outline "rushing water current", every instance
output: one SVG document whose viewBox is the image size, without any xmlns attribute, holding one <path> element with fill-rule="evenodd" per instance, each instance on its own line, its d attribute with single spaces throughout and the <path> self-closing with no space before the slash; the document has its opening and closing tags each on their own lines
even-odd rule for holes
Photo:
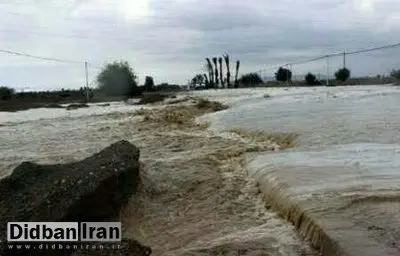
<svg viewBox="0 0 400 256">
<path fill-rule="evenodd" d="M 365 86 L 361 87 L 337 87 L 254 90 L 248 99 L 244 96 L 234 103 L 236 107 L 221 113 L 216 113 L 208 117 L 212 122 L 211 128 L 218 131 L 236 127 L 299 133 L 298 147 L 293 150 L 285 152 L 260 154 L 251 164 L 252 174 L 258 177 L 261 188 L 268 198 L 282 214 L 294 222 L 305 222 L 306 217 L 316 227 L 320 227 L 332 241 L 338 242 L 341 249 L 353 255 L 400 255 L 400 119 L 397 114 L 400 110 L 400 90 L 394 86 Z M 312 239 L 320 239 L 321 234 L 309 234 L 309 225 L 304 224 L 302 232 Z M 325 253 L 329 254 L 334 246 L 326 246 Z M 300 207 L 297 216 L 291 212 Z M 315 245 L 320 246 L 323 241 L 316 241 Z M 262 97 L 266 92 L 272 97 Z"/>
<path fill-rule="evenodd" d="M 261 189 L 278 211 L 296 224 L 302 233 L 317 247 L 323 243 L 338 242 L 340 248 L 352 255 L 400 255 L 400 148 L 400 117 L 396 115 L 400 110 L 400 91 L 396 86 L 362 86 L 342 87 L 246 89 L 192 92 L 193 94 L 225 102 L 231 105 L 230 109 L 204 116 L 200 118 L 211 122 L 211 130 L 219 132 L 235 128 L 256 129 L 297 133 L 299 137 L 296 148 L 287 151 L 259 154 L 249 165 L 251 174 L 258 179 Z M 42 147 L 46 147 L 44 138 L 50 142 L 57 137 L 63 136 L 64 143 L 57 146 L 52 145 L 52 153 L 60 155 L 76 154 L 77 150 L 85 151 L 85 147 L 79 149 L 80 141 L 94 128 L 91 124 L 100 120 L 95 116 L 115 112 L 123 112 L 132 111 L 133 106 L 127 106 L 122 103 L 112 103 L 110 107 L 93 106 L 88 109 L 81 109 L 69 112 L 62 109 L 37 109 L 12 113 L 0 113 L 0 159 L 3 163 L 0 170 L 0 176 L 21 160 L 46 159 L 49 155 L 41 155 Z M 294 207 L 300 208 L 301 218 L 292 213 Z M 100 147 L 105 146 L 101 142 L 103 138 L 92 138 Z M 336 247 L 330 244 L 325 246 L 326 253 Z M 326 242 L 323 234 L 333 240 Z M 41 138 L 41 144 L 35 144 L 39 139 L 34 138 Z M 77 134 L 75 139 L 70 134 Z M 312 224 L 317 228 L 309 228 Z"/>
</svg>

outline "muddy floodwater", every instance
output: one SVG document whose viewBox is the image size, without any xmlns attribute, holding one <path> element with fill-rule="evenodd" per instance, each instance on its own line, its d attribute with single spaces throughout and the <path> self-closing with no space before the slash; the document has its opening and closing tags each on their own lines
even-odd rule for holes
<svg viewBox="0 0 400 256">
<path fill-rule="evenodd" d="M 229 109 L 200 117 L 199 121 L 210 122 L 209 130 L 179 129 L 146 126 L 132 111 L 141 107 L 114 102 L 108 108 L 94 105 L 89 108 L 67 111 L 63 109 L 37 109 L 11 113 L 0 113 L 0 176 L 9 174 L 13 167 L 26 160 L 44 163 L 62 163 L 80 160 L 121 139 L 126 139 L 141 148 L 144 182 L 142 189 L 123 213 L 124 235 L 134 237 L 153 248 L 155 255 L 318 255 L 309 247 L 309 243 L 329 255 L 400 255 L 400 171 L 400 118 L 395 114 L 400 112 L 400 90 L 393 86 L 364 86 L 359 87 L 342 87 L 249 89 L 185 92 L 189 94 L 223 102 L 230 105 Z M 223 151 L 235 152 L 246 149 L 245 142 L 231 136 L 225 132 L 233 128 L 299 133 L 296 147 L 289 150 L 248 154 L 238 158 L 220 157 Z"/>
<path fill-rule="evenodd" d="M 257 186 L 256 180 L 248 177 L 247 162 L 244 152 L 250 147 L 258 147 L 225 133 L 221 134 L 191 126 L 174 127 L 161 124 L 144 122 L 143 116 L 139 116 L 134 112 L 142 107 L 115 102 L 108 107 L 102 107 L 95 104 L 88 108 L 68 111 L 61 109 L 39 109 L 10 113 L 0 113 L 0 174 L 4 176 L 9 174 L 13 168 L 23 161 L 32 161 L 45 164 L 64 163 L 81 160 L 122 139 L 127 140 L 139 147 L 140 151 L 142 184 L 127 206 L 121 212 L 121 219 L 124 237 L 131 237 L 152 248 L 153 255 L 269 255 L 284 256 L 317 255 L 306 242 L 302 241 L 291 224 L 277 216 L 275 212 L 267 210 L 265 202 Z M 164 108 L 159 105 L 151 108 Z"/>
<path fill-rule="evenodd" d="M 322 246 L 326 255 L 336 251 L 342 251 L 354 255 L 400 255 L 400 119 L 397 114 L 400 110 L 400 90 L 393 86 L 365 86 L 359 87 L 305 88 L 283 90 L 254 90 L 249 94 L 250 100 L 243 96 L 234 108 L 223 113 L 216 113 L 207 118 L 213 121 L 211 128 L 216 131 L 232 126 L 250 129 L 275 130 L 300 133 L 297 148 L 287 152 L 259 154 L 249 166 L 251 174 L 257 179 L 266 198 L 281 215 L 295 223 L 302 234 L 312 241 L 315 246 Z M 272 97 L 264 98 L 264 93 L 268 93 Z"/>
</svg>

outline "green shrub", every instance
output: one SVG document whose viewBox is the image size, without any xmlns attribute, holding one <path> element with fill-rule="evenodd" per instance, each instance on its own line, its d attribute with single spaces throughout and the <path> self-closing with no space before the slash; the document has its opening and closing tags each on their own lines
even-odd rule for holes
<svg viewBox="0 0 400 256">
<path fill-rule="evenodd" d="M 131 97 L 135 96 L 139 94 L 139 92 L 136 80 L 137 78 L 130 65 L 126 62 L 120 62 L 114 62 L 106 65 L 101 72 L 97 75 L 97 81 L 99 85 L 99 89 L 104 92 L 108 95 L 114 95 Z"/>
<path fill-rule="evenodd" d="M 335 76 L 336 80 L 343 82 L 347 81 L 350 77 L 350 73 L 351 74 L 349 69 L 345 68 L 343 68 L 339 69 L 336 73 L 335 71 Z"/>
<path fill-rule="evenodd" d="M 16 91 L 12 88 L 7 87 L 3 86 L 1 86 L 0 89 L 0 99 L 3 100 L 7 100 L 11 99 L 15 92 Z"/>
<path fill-rule="evenodd" d="M 292 76 L 292 72 L 288 69 L 281 67 L 280 67 L 275 74 L 275 76 L 276 80 L 282 82 L 291 81 Z"/>
<path fill-rule="evenodd" d="M 145 81 L 144 87 L 146 91 L 150 91 L 149 92 L 154 90 L 154 86 L 155 86 L 153 77 L 149 76 L 146 76 Z"/>
<path fill-rule="evenodd" d="M 390 76 L 395 78 L 395 79 L 400 81 L 400 69 L 398 70 L 392 70 L 390 74 Z"/>
<path fill-rule="evenodd" d="M 263 81 L 261 77 L 256 73 L 250 73 L 242 75 L 240 79 L 239 78 L 239 83 L 243 85 L 244 86 L 255 86 L 259 84 L 263 83 Z"/>
<path fill-rule="evenodd" d="M 317 85 L 318 83 L 318 81 L 315 75 L 311 73 L 309 73 L 305 76 L 305 80 L 308 86 L 309 85 Z"/>
</svg>

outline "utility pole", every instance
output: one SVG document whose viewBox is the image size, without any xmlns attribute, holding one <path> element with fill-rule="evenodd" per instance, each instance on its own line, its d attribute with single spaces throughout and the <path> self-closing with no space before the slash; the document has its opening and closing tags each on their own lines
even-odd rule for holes
<svg viewBox="0 0 400 256">
<path fill-rule="evenodd" d="M 343 55 L 343 68 L 347 67 L 346 66 L 346 54 L 344 50 Z"/>
<path fill-rule="evenodd" d="M 289 65 L 286 65 L 286 84 L 288 87 L 289 83 Z"/>
<path fill-rule="evenodd" d="M 86 97 L 88 103 L 89 101 L 89 90 L 88 75 L 88 64 L 86 60 L 85 62 L 85 69 L 86 85 Z"/>
<path fill-rule="evenodd" d="M 325 57 L 327 58 L 326 61 L 327 68 L 326 81 L 326 85 L 329 86 L 329 56 Z"/>
</svg>

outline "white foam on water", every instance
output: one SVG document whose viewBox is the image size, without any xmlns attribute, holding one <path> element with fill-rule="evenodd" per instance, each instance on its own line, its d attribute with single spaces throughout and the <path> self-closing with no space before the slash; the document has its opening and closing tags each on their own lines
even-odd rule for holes
<svg viewBox="0 0 400 256">
<path fill-rule="evenodd" d="M 301 188 L 307 192 L 324 191 L 336 191 L 347 190 L 359 187 L 379 190 L 384 189 L 387 191 L 391 190 L 395 191 L 400 188 L 400 145 L 362 144 L 348 144 L 350 145 L 333 146 L 324 150 L 316 151 L 304 151 L 262 155 L 255 159 L 252 163 L 253 168 L 259 170 L 262 168 L 262 172 L 268 173 L 268 170 L 275 170 L 285 166 L 300 167 L 306 167 L 310 169 L 308 174 L 294 172 L 292 176 L 299 176 L 298 180 L 307 179 L 312 180 L 313 184 L 309 184 Z M 300 173 L 305 176 L 300 178 Z"/>
<path fill-rule="evenodd" d="M 339 247 L 351 255 L 399 255 L 400 230 L 398 226 L 400 217 L 400 119 L 397 114 L 400 110 L 400 90 L 393 86 L 362 86 L 354 87 L 295 88 L 290 91 L 267 90 L 273 97 L 266 99 L 257 96 L 263 93 L 258 90 L 258 95 L 224 112 L 211 114 L 202 118 L 212 121 L 211 130 L 222 131 L 237 127 L 251 129 L 271 130 L 300 133 L 299 147 L 287 152 L 260 154 L 250 165 L 251 172 L 259 181 L 266 198 L 274 205 L 276 210 L 293 222 L 306 237 L 316 246 L 326 245 L 321 249 L 327 254 L 339 249 L 326 244 L 339 241 Z"/>
</svg>

